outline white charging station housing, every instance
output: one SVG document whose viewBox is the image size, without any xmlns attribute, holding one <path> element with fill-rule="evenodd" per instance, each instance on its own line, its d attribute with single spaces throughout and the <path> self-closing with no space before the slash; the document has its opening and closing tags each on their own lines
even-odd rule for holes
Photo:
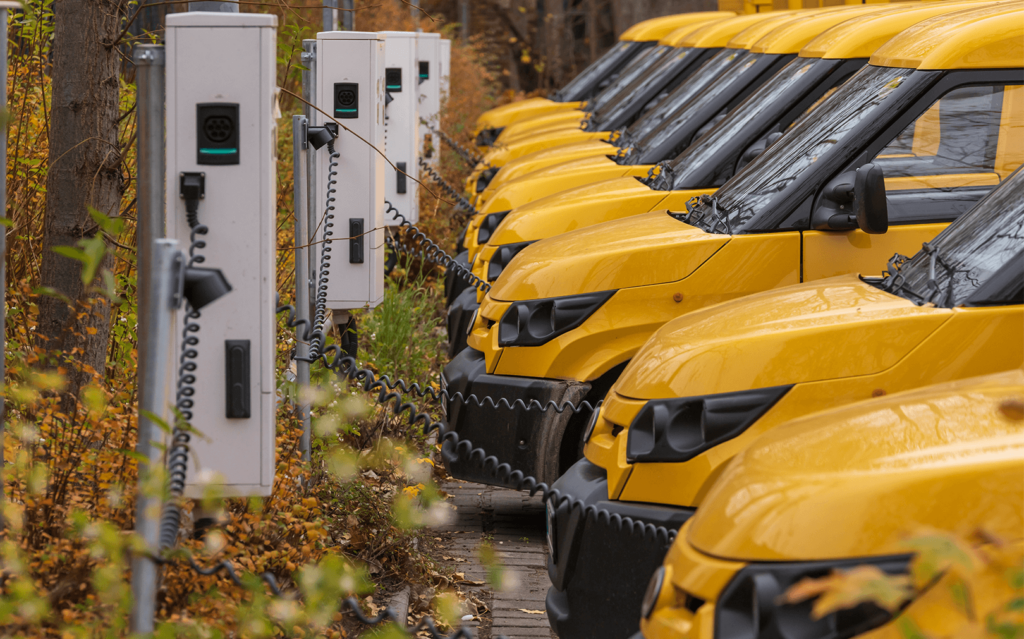
<svg viewBox="0 0 1024 639">
<path fill-rule="evenodd" d="M 388 167 L 385 180 L 387 201 L 391 202 L 406 220 L 414 224 L 418 221 L 418 159 L 419 139 L 417 33 L 411 32 L 384 31 L 387 41 L 385 59 L 385 89 L 392 99 L 385 109 L 385 151 L 388 158 L 397 168 Z M 402 223 L 393 215 L 385 215 L 385 225 L 398 226 Z"/>
<path fill-rule="evenodd" d="M 440 102 L 443 106 L 449 96 L 450 84 L 450 74 L 451 70 L 450 66 L 451 54 L 451 40 L 447 39 L 441 39 L 440 44 L 439 60 L 440 98 Z"/>
<path fill-rule="evenodd" d="M 385 182 L 389 167 L 378 150 L 385 152 L 384 85 L 386 36 L 373 32 L 332 31 L 318 33 L 316 49 L 316 106 L 353 132 L 340 129 L 334 147 L 339 154 L 334 197 L 333 240 L 329 245 L 323 243 L 326 224 L 325 216 L 330 158 L 326 148 L 320 149 L 317 161 L 317 190 L 314 228 L 317 242 L 311 256 L 312 265 L 319 270 L 323 249 L 330 248 L 329 278 L 327 285 L 327 309 L 344 310 L 377 307 L 384 297 L 385 227 L 384 217 Z M 334 120 L 317 111 L 313 125 L 332 124 Z"/>
<path fill-rule="evenodd" d="M 191 438 L 185 497 L 201 498 L 211 486 L 228 496 L 266 496 L 271 494 L 275 471 L 275 380 L 276 166 L 276 16 L 266 14 L 193 12 L 166 16 L 166 186 L 167 236 L 178 240 L 187 257 L 191 237 L 184 202 L 179 196 L 182 173 L 203 174 L 204 194 L 198 209 L 198 222 L 208 227 L 205 248 L 199 250 L 206 260 L 196 266 L 220 269 L 233 290 L 200 310 L 192 426 L 199 432 Z M 177 313 L 174 352 L 180 355 L 185 312 Z M 178 363 L 175 358 L 172 379 L 177 379 Z"/>
<path fill-rule="evenodd" d="M 436 167 L 439 160 L 438 144 L 440 143 L 431 132 L 427 124 L 436 129 L 440 128 L 440 79 L 441 75 L 439 65 L 440 60 L 441 40 L 440 34 L 435 33 L 417 32 L 419 105 L 419 152 L 427 162 Z"/>
</svg>

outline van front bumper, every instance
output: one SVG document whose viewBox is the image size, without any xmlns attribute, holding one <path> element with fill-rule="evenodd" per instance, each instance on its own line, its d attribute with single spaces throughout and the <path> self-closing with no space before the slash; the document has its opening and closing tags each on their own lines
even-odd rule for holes
<svg viewBox="0 0 1024 639">
<path fill-rule="evenodd" d="M 558 477 L 560 458 L 571 454 L 574 460 L 578 455 L 580 442 L 568 442 L 572 449 L 561 454 L 562 437 L 573 419 L 575 427 L 584 425 L 590 414 L 575 414 L 569 409 L 561 411 L 517 408 L 510 410 L 509 406 L 519 400 L 528 405 L 532 399 L 544 405 L 552 401 L 558 406 L 568 401 L 578 406 L 590 390 L 590 384 L 582 382 L 487 374 L 483 352 L 466 347 L 443 370 L 443 382 L 449 394 L 475 395 L 478 401 L 465 402 L 458 397 L 444 401 L 446 422 L 462 439 L 468 439 L 475 448 L 481 448 L 500 462 L 550 485 Z M 459 479 L 506 487 L 514 487 L 510 483 L 501 481 L 477 460 L 468 460 L 466 455 L 458 456 L 450 442 L 445 441 L 442 447 L 442 457 L 449 474 Z"/>
<path fill-rule="evenodd" d="M 595 518 L 585 517 L 582 509 L 563 504 L 556 509 L 548 504 L 549 575 L 553 584 L 547 593 L 546 608 L 550 624 L 561 639 L 600 637 L 630 637 L 639 631 L 641 601 L 651 576 L 662 563 L 671 544 L 665 537 L 639 531 L 610 521 L 608 513 L 632 518 L 636 522 L 661 526 L 676 531 L 693 515 L 694 509 L 609 500 L 605 470 L 584 459 L 572 466 L 554 485 L 563 496 L 582 501 L 585 506 L 595 506 L 606 512 Z"/>
</svg>

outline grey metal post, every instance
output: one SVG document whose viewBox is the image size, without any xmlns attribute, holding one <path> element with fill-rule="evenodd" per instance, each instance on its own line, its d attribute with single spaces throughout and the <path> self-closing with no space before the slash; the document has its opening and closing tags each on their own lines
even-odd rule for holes
<svg viewBox="0 0 1024 639">
<path fill-rule="evenodd" d="M 305 165 L 306 175 L 306 187 L 305 191 L 307 223 L 307 235 L 304 239 L 304 244 L 309 244 L 315 239 L 313 235 L 319 224 L 317 190 L 317 151 L 307 144 Z M 302 55 L 303 64 L 309 70 L 302 73 L 304 99 L 312 104 L 316 104 L 316 73 L 317 67 L 316 40 L 303 40 L 304 53 Z M 311 107 L 306 106 L 305 113 L 309 126 L 322 122 L 322 114 Z M 306 280 L 307 285 L 311 286 L 312 280 L 315 276 L 314 269 L 315 259 L 311 257 L 308 262 L 309 270 Z M 314 257 L 318 252 L 318 247 L 311 247 L 309 255 Z M 307 307 L 307 317 L 312 317 L 311 307 Z M 312 295 L 306 298 L 312 301 Z"/>
<path fill-rule="evenodd" d="M 461 30 L 461 34 L 463 41 L 468 42 L 470 35 L 470 5 L 469 0 L 459 0 L 460 16 Z"/>
<path fill-rule="evenodd" d="M 295 217 L 294 227 L 295 247 L 295 303 L 297 320 L 306 320 L 296 328 L 296 378 L 298 393 L 298 404 L 303 429 L 300 444 L 303 461 L 311 460 L 311 405 L 309 399 L 310 375 L 310 362 L 304 361 L 310 353 L 306 334 L 309 330 L 310 289 L 308 283 L 310 246 L 308 247 L 309 230 L 305 204 L 303 182 L 307 142 L 305 136 L 308 119 L 301 115 L 293 115 L 293 201 Z"/>
<path fill-rule="evenodd" d="M 7 110 L 7 76 L 8 54 L 7 23 L 8 9 L 21 7 L 18 2 L 0 2 L 0 57 L 2 57 L 2 71 L 0 71 L 0 110 L 6 114 Z M 0 164 L 5 169 L 0 177 L 0 216 L 7 217 L 6 196 L 7 137 L 6 124 L 0 134 Z M 3 472 L 5 463 L 3 450 L 5 426 L 5 398 L 0 398 L 0 505 L 4 500 L 4 489 Z M 5 303 L 0 306 L 0 383 L 5 382 L 6 320 L 6 307 Z M 6 300 L 6 227 L 0 227 L 0 285 L 3 291 L 3 302 Z M 6 526 L 0 509 L 0 530 Z"/>
<path fill-rule="evenodd" d="M 139 406 L 137 451 L 145 461 L 159 459 L 160 454 L 153 442 L 154 423 L 143 415 L 144 411 L 159 415 L 167 413 L 166 358 L 159 355 L 170 337 L 170 257 L 163 254 L 168 251 L 166 243 L 157 248 L 156 241 L 164 235 L 164 166 L 165 51 L 162 45 L 143 44 L 136 47 L 133 56 L 137 71 L 138 144 L 137 151 L 137 273 L 140 318 L 138 334 L 139 370 L 138 374 Z M 135 556 L 132 560 L 133 607 L 130 620 L 132 633 L 147 634 L 153 631 L 157 575 L 157 566 L 146 557 Z M 143 476 L 150 464 L 140 463 L 136 515 L 136 531 L 153 552 L 158 548 L 159 524 L 159 503 L 141 490 Z"/>
<path fill-rule="evenodd" d="M 338 0 L 322 0 L 323 7 L 322 10 L 322 31 L 336 31 L 338 22 L 338 9 Z"/>
<path fill-rule="evenodd" d="M 354 0 L 342 0 L 342 8 L 346 10 L 342 12 L 341 18 L 343 26 L 342 28 L 347 31 L 355 31 L 354 20 L 355 16 L 354 7 Z"/>
<path fill-rule="evenodd" d="M 419 0 L 409 0 L 410 6 L 410 10 L 411 16 L 417 26 L 418 26 L 421 15 L 419 8 Z M 417 29 L 418 32 L 422 29 Z"/>
</svg>

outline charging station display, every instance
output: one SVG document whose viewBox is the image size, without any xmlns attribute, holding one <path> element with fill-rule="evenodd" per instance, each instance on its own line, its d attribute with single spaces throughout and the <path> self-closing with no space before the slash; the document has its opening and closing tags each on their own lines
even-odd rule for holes
<svg viewBox="0 0 1024 639">
<path fill-rule="evenodd" d="M 439 160 L 439 148 L 440 140 L 435 139 L 428 127 L 440 128 L 439 116 L 440 108 L 440 79 L 441 75 L 439 66 L 441 47 L 440 43 L 441 39 L 440 34 L 419 32 L 417 36 L 418 74 L 418 105 L 420 122 L 419 129 L 419 150 L 425 160 L 436 168 Z"/>
<path fill-rule="evenodd" d="M 312 126 L 336 126 L 335 119 L 353 133 L 338 129 L 334 147 L 338 156 L 332 160 L 326 147 L 317 151 L 316 208 L 312 222 L 315 236 L 311 262 L 317 269 L 325 268 L 328 273 L 326 284 L 326 308 L 338 311 L 375 307 L 383 300 L 384 290 L 385 232 L 384 210 L 386 176 L 393 172 L 376 149 L 386 152 L 385 133 L 385 88 L 386 70 L 385 49 L 392 44 L 382 33 L 336 31 L 317 33 L 315 69 L 316 83 L 315 98 L 317 107 L 332 117 L 316 112 Z M 329 231 L 334 239 L 328 245 L 324 240 Z M 330 260 L 324 262 L 325 249 Z"/>
<path fill-rule="evenodd" d="M 385 152 L 394 167 L 388 167 L 385 178 L 386 198 L 402 215 L 408 222 L 415 224 L 418 220 L 418 180 L 419 124 L 419 93 L 418 86 L 419 68 L 417 56 L 417 32 L 406 32 L 386 31 L 380 33 L 388 39 L 385 51 L 385 89 L 387 93 L 387 105 L 384 110 Z M 386 215 L 385 224 L 389 226 L 399 226 L 402 222 L 393 215 Z"/>
<path fill-rule="evenodd" d="M 199 311 L 193 388 L 193 423 L 185 497 L 200 498 L 211 485 L 228 496 L 266 496 L 271 494 L 275 468 L 275 358 L 276 174 L 275 159 L 276 15 L 194 12 L 166 16 L 167 236 L 178 240 L 188 261 L 188 247 L 197 239 L 206 243 L 195 252 L 205 258 L 196 272 L 203 277 L 185 278 L 186 287 L 218 289 Z M 177 312 L 174 353 L 181 353 L 187 312 Z M 195 224 L 208 227 L 207 234 L 192 236 Z M 178 379 L 179 360 L 175 357 L 171 379 Z"/>
</svg>

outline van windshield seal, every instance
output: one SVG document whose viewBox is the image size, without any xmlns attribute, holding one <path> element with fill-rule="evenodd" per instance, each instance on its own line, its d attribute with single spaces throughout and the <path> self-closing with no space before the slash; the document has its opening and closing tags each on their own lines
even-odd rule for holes
<svg viewBox="0 0 1024 639">
<path fill-rule="evenodd" d="M 585 103 L 586 111 L 593 113 L 605 107 L 618 97 L 620 92 L 648 70 L 660 65 L 663 59 L 677 49 L 664 45 L 660 45 L 653 48 L 643 51 L 624 68 L 615 80 L 599 93 Z"/>
<path fill-rule="evenodd" d="M 889 274 L 880 285 L 884 290 L 919 304 L 932 303 L 940 307 L 950 308 L 964 304 L 979 287 L 1019 254 L 1024 244 L 1024 172 L 1019 168 L 969 212 L 952 223 L 910 259 L 897 256 L 890 262 Z"/>
<path fill-rule="evenodd" d="M 800 117 L 781 139 L 756 158 L 716 192 L 718 213 L 728 216 L 729 226 L 737 233 L 773 230 L 781 220 L 773 213 L 792 198 L 789 188 L 818 163 L 823 163 L 833 153 L 849 151 L 852 138 L 864 134 L 864 126 L 881 126 L 886 119 L 883 115 L 888 111 L 901 109 L 927 87 L 928 83 L 908 82 L 915 72 L 911 69 L 867 66 L 856 73 L 833 94 L 810 112 Z"/>
<path fill-rule="evenodd" d="M 689 188 L 709 170 L 708 163 L 714 163 L 718 158 L 719 151 L 728 144 L 747 127 L 761 120 L 765 113 L 774 111 L 776 120 L 801 99 L 808 89 L 816 85 L 834 68 L 837 61 L 814 58 L 795 58 L 733 110 L 720 122 L 669 163 L 669 170 L 674 179 L 670 189 L 678 190 Z M 701 180 L 699 186 L 706 186 L 705 180 Z M 770 125 L 775 127 L 775 120 Z"/>
</svg>

